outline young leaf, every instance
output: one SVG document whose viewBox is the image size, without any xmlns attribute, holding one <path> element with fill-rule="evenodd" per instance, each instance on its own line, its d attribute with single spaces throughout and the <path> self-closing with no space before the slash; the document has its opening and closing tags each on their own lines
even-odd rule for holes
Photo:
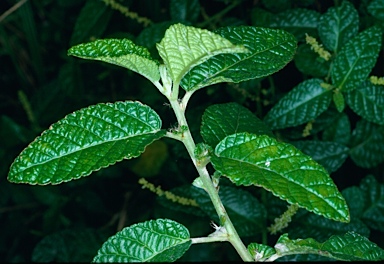
<svg viewBox="0 0 384 264">
<path fill-rule="evenodd" d="M 103 40 L 97 40 L 92 42 L 80 44 L 76 46 L 72 47 L 68 50 L 68 55 L 70 55 L 86 59 L 102 61 L 120 66 L 141 74 L 152 82 L 160 81 L 160 75 L 158 67 L 158 62 L 152 59 L 150 53 L 146 48 L 135 45 L 130 39 L 105 39 Z"/>
<path fill-rule="evenodd" d="M 326 13 L 321 16 L 319 21 L 318 28 L 319 35 L 324 46 L 329 50 L 336 52 L 353 37 L 357 34 L 359 27 L 359 16 L 357 11 L 352 4 L 348 1 L 343 1 L 340 7 L 332 7 L 328 9 Z"/>
<path fill-rule="evenodd" d="M 313 10 L 302 8 L 297 8 L 293 9 L 290 9 L 273 16 L 270 26 L 271 27 L 285 30 L 291 33 L 298 39 L 304 39 L 306 33 L 313 36 L 317 33 L 318 22 L 321 14 Z"/>
<path fill-rule="evenodd" d="M 333 85 L 342 91 L 349 91 L 358 87 L 368 76 L 375 64 L 378 57 L 381 44 L 381 38 L 382 34 L 380 29 L 377 27 L 372 27 L 360 33 L 354 38 L 348 42 L 341 48 L 335 59 L 331 72 L 331 76 Z"/>
<path fill-rule="evenodd" d="M 317 162 L 323 166 L 330 173 L 336 171 L 344 162 L 348 156 L 348 152 L 349 148 L 336 142 L 331 142 L 312 140 L 307 140 L 303 141 L 299 141 L 291 142 L 294 146 L 301 150 L 304 153 L 310 156 Z"/>
<path fill-rule="evenodd" d="M 384 250 L 379 247 L 374 243 L 370 241 L 365 237 L 353 232 L 349 232 L 344 235 L 335 235 L 323 243 L 320 243 L 311 238 L 293 240 L 289 239 L 287 234 L 282 235 L 278 240 L 275 246 L 276 255 L 275 259 L 281 256 L 295 254 L 316 254 L 336 259 L 336 260 L 351 261 L 371 261 L 384 260 Z"/>
<path fill-rule="evenodd" d="M 247 249 L 248 251 L 256 261 L 264 261 L 276 253 L 276 250 L 273 248 L 267 245 L 255 243 L 252 243 L 248 245 Z"/>
<path fill-rule="evenodd" d="M 250 51 L 248 53 L 222 54 L 213 57 L 190 70 L 184 77 L 181 82 L 181 87 L 187 91 L 192 91 L 214 84 L 222 82 L 234 82 L 236 83 L 256 78 L 267 76 L 283 68 L 293 57 L 296 47 L 296 41 L 294 37 L 287 32 L 280 30 L 242 26 L 237 27 L 228 27 L 219 29 L 214 32 L 237 45 L 242 45 Z"/>
<path fill-rule="evenodd" d="M 361 116 L 365 119 L 369 121 L 380 125 L 384 125 L 384 90 L 382 86 L 375 85 L 368 81 L 365 81 L 360 87 L 356 89 L 351 92 L 346 94 L 346 99 L 347 103 L 354 112 Z"/>
<path fill-rule="evenodd" d="M 225 104 L 221 104 L 213 105 L 207 108 L 202 116 L 201 135 L 205 142 L 211 146 L 215 146 L 225 137 L 235 133 L 246 132 L 262 135 L 264 134 L 273 137 L 275 137 L 267 126 L 250 111 L 246 108 L 236 103 L 229 103 Z"/>
<path fill-rule="evenodd" d="M 247 186 L 252 185 L 260 186 L 271 192 L 275 195 L 291 204 L 295 204 L 319 215 L 338 221 L 345 222 L 349 222 L 349 213 L 347 205 L 344 199 L 324 168 L 298 150 L 293 146 L 289 144 L 279 142 L 274 139 L 264 135 L 260 136 L 246 133 L 239 133 L 227 137 L 218 144 L 215 149 L 215 155 L 211 157 L 212 163 L 216 170 L 227 177 L 233 182 L 238 185 L 243 185 Z"/>
<path fill-rule="evenodd" d="M 173 262 L 181 257 L 187 251 L 191 244 L 189 232 L 186 227 L 174 221 L 166 219 L 157 219 L 135 224 L 122 230 L 115 235 L 109 238 L 103 245 L 92 261 L 98 263 L 113 262 Z"/>
<path fill-rule="evenodd" d="M 314 119 L 327 109 L 332 99 L 332 95 L 331 91 L 326 89 L 321 86 L 322 80 L 318 79 L 310 79 L 301 83 L 285 95 L 267 114 L 263 121 L 273 129 L 279 129 L 303 124 Z"/>
<path fill-rule="evenodd" d="M 215 55 L 223 53 L 238 53 L 247 52 L 248 50 L 241 46 L 237 46 L 233 44 L 228 40 L 214 33 L 207 30 L 181 25 L 183 24 L 176 24 L 168 28 L 163 39 L 161 41 L 157 46 L 160 55 L 169 71 L 171 78 L 177 84 L 189 70 L 195 66 L 202 63 Z"/>
<path fill-rule="evenodd" d="M 138 102 L 120 102 L 94 105 L 77 111 L 54 124 L 33 141 L 15 160 L 11 166 L 8 178 L 10 182 L 36 184 L 57 184 L 88 175 L 92 172 L 108 166 L 124 159 L 128 159 L 139 156 L 144 150 L 146 146 L 150 144 L 155 140 L 161 138 L 165 133 L 161 128 L 161 121 L 159 116 L 150 108 Z"/>
<path fill-rule="evenodd" d="M 383 153 L 384 147 L 384 126 L 379 126 L 362 119 L 357 124 L 355 129 L 352 134 L 350 145 L 352 146 L 349 153 L 352 160 L 359 166 L 365 168 L 371 168 L 375 166 L 384 161 L 384 157 Z"/>
<path fill-rule="evenodd" d="M 336 89 L 333 94 L 333 101 L 336 107 L 336 108 L 339 112 L 343 112 L 343 111 L 345 107 L 345 101 L 343 93 L 339 91 Z"/>
</svg>

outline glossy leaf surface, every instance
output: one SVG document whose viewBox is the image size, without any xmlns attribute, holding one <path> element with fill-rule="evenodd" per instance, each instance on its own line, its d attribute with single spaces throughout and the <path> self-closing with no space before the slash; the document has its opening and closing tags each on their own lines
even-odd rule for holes
<svg viewBox="0 0 384 264">
<path fill-rule="evenodd" d="M 314 119 L 327 109 L 332 99 L 332 93 L 328 90 L 322 87 L 321 86 L 322 80 L 318 79 L 310 79 L 301 83 L 289 92 L 273 106 L 271 110 L 267 114 L 263 121 L 273 129 L 280 129 L 288 127 L 300 125 L 310 121 Z"/>
<path fill-rule="evenodd" d="M 183 24 L 175 24 L 168 28 L 163 39 L 161 41 L 157 46 L 158 51 L 166 66 L 172 79 L 175 83 L 179 83 L 185 74 L 192 68 L 197 65 L 202 63 L 215 55 L 223 53 L 236 53 L 249 52 L 245 47 L 233 45 L 230 41 L 214 33 L 207 30 L 181 25 Z"/>
<path fill-rule="evenodd" d="M 260 136 L 246 133 L 240 133 L 229 136 L 224 139 L 216 146 L 215 155 L 211 157 L 212 163 L 216 170 L 227 177 L 233 182 L 238 185 L 243 185 L 247 186 L 252 185 L 260 186 L 271 192 L 275 195 L 291 204 L 295 204 L 308 210 L 315 213 L 337 221 L 345 222 L 349 222 L 349 213 L 347 205 L 344 199 L 331 179 L 325 169 L 293 146 L 289 144 L 279 142 L 274 139 L 264 135 Z"/>
<path fill-rule="evenodd" d="M 359 187 L 362 191 L 363 195 L 363 201 L 365 201 L 364 210 L 361 217 L 364 222 L 370 227 L 377 230 L 384 231 L 384 184 L 379 183 L 371 174 L 363 179 Z"/>
<path fill-rule="evenodd" d="M 368 81 L 365 81 L 360 87 L 356 89 L 351 92 L 346 94 L 346 101 L 349 107 L 356 113 L 361 116 L 365 119 L 369 121 L 380 125 L 384 125 L 384 90 L 382 86 L 375 85 Z"/>
<path fill-rule="evenodd" d="M 189 232 L 186 227 L 174 221 L 166 219 L 157 219 L 135 224 L 122 230 L 115 235 L 109 238 L 103 245 L 92 261 L 98 263 L 113 262 L 172 262 L 178 259 L 187 251 L 191 244 Z"/>
<path fill-rule="evenodd" d="M 370 1 L 367 7 L 367 11 L 374 17 L 380 20 L 384 20 L 384 2 L 381 0 L 373 0 L 371 1 Z"/>
<path fill-rule="evenodd" d="M 205 111 L 202 117 L 201 134 L 205 142 L 211 146 L 215 146 L 225 137 L 235 133 L 247 132 L 259 135 L 263 135 L 264 134 L 273 137 L 272 133 L 268 127 L 250 111 L 246 108 L 236 103 L 228 103 L 226 104 L 219 104 L 208 107 Z"/>
<path fill-rule="evenodd" d="M 289 239 L 287 234 L 282 235 L 277 242 L 275 246 L 276 254 L 280 256 L 291 254 L 317 254 L 336 259 L 336 260 L 353 261 L 375 261 L 384 259 L 384 250 L 379 247 L 374 243 L 370 241 L 365 237 L 353 232 L 349 232 L 344 235 L 335 235 L 323 243 L 320 243 L 311 238 L 293 240 Z"/>
<path fill-rule="evenodd" d="M 91 42 L 82 44 L 72 47 L 68 51 L 68 55 L 70 55 L 86 59 L 102 61 L 120 66 L 136 72 L 142 75 L 153 82 L 160 80 L 160 76 L 158 66 L 158 62 L 152 59 L 150 53 L 146 48 L 136 45 L 130 39 L 102 39 Z"/>
<path fill-rule="evenodd" d="M 245 46 L 250 51 L 247 53 L 221 54 L 213 57 L 189 71 L 182 80 L 181 85 L 185 90 L 190 91 L 196 90 L 209 85 L 224 82 L 234 82 L 236 83 L 256 78 L 267 76 L 283 68 L 293 57 L 296 47 L 296 40 L 292 35 L 285 31 L 272 29 L 243 26 L 237 27 L 228 27 L 219 29 L 214 32 L 234 43 L 233 44 Z"/>
<path fill-rule="evenodd" d="M 359 18 L 357 10 L 354 7 L 349 1 L 343 1 L 341 5 L 337 7 L 332 7 L 328 9 L 326 13 L 321 16 L 319 21 L 318 30 L 321 41 L 326 48 L 331 51 L 336 52 L 344 45 L 353 37 L 357 34 L 359 27 Z"/>
<path fill-rule="evenodd" d="M 57 184 L 88 175 L 92 172 L 108 166 L 124 159 L 128 159 L 139 156 L 149 144 L 163 136 L 166 132 L 161 130 L 161 121 L 158 115 L 150 108 L 138 102 L 120 102 L 94 105 L 77 111 L 54 124 L 33 141 L 15 160 L 11 167 L 8 177 L 9 181 L 18 183 L 41 184 Z"/>
<path fill-rule="evenodd" d="M 350 141 L 351 148 L 349 154 L 353 161 L 359 166 L 366 168 L 371 168 L 375 166 L 384 161 L 383 148 L 384 150 L 384 126 L 380 126 L 369 122 L 363 119 L 357 123 L 355 130 L 352 132 L 351 143 Z"/>
<path fill-rule="evenodd" d="M 335 59 L 331 72 L 331 76 L 333 85 L 343 91 L 350 91 L 360 86 L 360 85 L 368 76 L 375 64 L 378 56 L 381 45 L 381 38 L 382 34 L 380 29 L 377 27 L 372 27 L 360 33 L 344 45 L 340 50 Z"/>
<path fill-rule="evenodd" d="M 340 115 L 336 115 L 336 118 L 332 121 L 334 122 L 330 122 L 326 129 L 324 131 L 322 137 L 323 141 L 330 141 L 337 142 L 344 145 L 348 145 L 351 135 L 351 125 L 347 114 L 343 113 L 338 114 Z M 320 121 L 318 118 L 315 123 L 319 123 Z"/>
<path fill-rule="evenodd" d="M 336 142 L 332 142 L 312 140 L 307 140 L 303 141 L 296 141 L 291 143 L 299 149 L 304 153 L 310 156 L 317 162 L 323 166 L 330 173 L 336 171 L 344 162 L 348 156 L 348 152 L 349 148 Z"/>
</svg>

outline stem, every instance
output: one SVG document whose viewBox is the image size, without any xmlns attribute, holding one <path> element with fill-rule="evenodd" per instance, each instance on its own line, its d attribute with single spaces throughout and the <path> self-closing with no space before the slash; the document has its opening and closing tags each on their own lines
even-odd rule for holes
<svg viewBox="0 0 384 264">
<path fill-rule="evenodd" d="M 205 189 L 209 195 L 212 202 L 219 217 L 222 221 L 228 235 L 226 239 L 231 243 L 241 257 L 243 261 L 253 261 L 252 257 L 247 250 L 240 238 L 227 213 L 224 207 L 218 194 L 218 190 L 214 186 L 211 179 L 209 174 L 205 166 L 201 166 L 197 165 L 196 159 L 194 153 L 195 148 L 195 144 L 192 136 L 189 129 L 183 132 L 179 138 L 179 139 L 185 146 L 198 172 Z M 172 96 L 169 100 L 174 111 L 178 122 L 179 126 L 188 126 L 185 116 L 185 105 L 183 105 L 187 103 L 183 100 L 181 104 L 177 99 Z M 172 88 L 175 90 L 175 87 Z"/>
<path fill-rule="evenodd" d="M 193 244 L 203 243 L 218 242 L 223 242 L 228 241 L 228 238 L 226 237 L 215 236 L 211 237 L 207 236 L 209 237 L 192 238 L 191 237 L 192 243 Z"/>
</svg>

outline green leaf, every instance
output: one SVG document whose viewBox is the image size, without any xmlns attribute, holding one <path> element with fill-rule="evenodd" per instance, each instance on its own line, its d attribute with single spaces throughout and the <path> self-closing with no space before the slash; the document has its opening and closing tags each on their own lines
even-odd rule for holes
<svg viewBox="0 0 384 264">
<path fill-rule="evenodd" d="M 345 100 L 343 95 L 342 92 L 341 92 L 336 89 L 333 94 L 333 101 L 336 107 L 336 108 L 339 112 L 343 112 L 343 111 L 345 107 Z"/>
<path fill-rule="evenodd" d="M 337 7 L 332 7 L 328 9 L 326 13 L 321 16 L 319 21 L 318 30 L 320 38 L 325 47 L 329 50 L 336 52 L 344 45 L 353 37 L 358 33 L 359 25 L 359 16 L 357 11 L 352 4 L 348 1 L 343 1 L 341 5 Z"/>
<path fill-rule="evenodd" d="M 94 230 L 90 229 L 70 229 L 68 230 L 63 230 L 46 236 L 34 247 L 32 254 L 32 261 L 35 262 L 86 262 L 90 262 L 106 238 Z"/>
<path fill-rule="evenodd" d="M 290 9 L 273 16 L 270 26 L 271 27 L 285 30 L 293 34 L 298 40 L 305 39 L 305 33 L 310 34 L 308 35 L 314 36 L 317 34 L 317 30 L 318 22 L 320 17 L 320 13 L 316 12 L 316 11 L 303 8 L 296 8 L 294 9 Z"/>
<path fill-rule="evenodd" d="M 308 44 L 303 44 L 299 46 L 295 55 L 294 62 L 299 71 L 305 74 L 319 78 L 325 77 L 327 75 L 330 65 L 330 61 L 326 61 L 320 58 L 318 54 L 312 50 Z"/>
<path fill-rule="evenodd" d="M 369 13 L 374 17 L 380 20 L 384 20 L 384 1 L 382 0 L 373 0 L 368 4 L 367 9 L 368 13 Z"/>
<path fill-rule="evenodd" d="M 256 261 L 264 261 L 276 253 L 276 250 L 273 248 L 267 245 L 255 243 L 252 243 L 248 245 L 247 249 L 248 251 Z"/>
<path fill-rule="evenodd" d="M 264 118 L 264 122 L 273 129 L 280 129 L 288 127 L 300 125 L 315 119 L 318 116 L 327 109 L 331 101 L 332 95 L 330 91 L 321 86 L 322 80 L 318 79 L 310 79 L 301 83 L 289 92 L 277 103 L 271 109 Z"/>
<path fill-rule="evenodd" d="M 97 60 L 117 65 L 128 69 L 138 73 L 149 79 L 150 81 L 155 82 L 160 80 L 160 75 L 157 61 L 153 60 L 149 52 L 146 48 L 136 45 L 130 39 L 105 39 L 103 40 L 97 40 L 92 42 L 80 44 L 76 46 L 72 47 L 68 50 L 68 55 L 79 57 L 84 59 Z"/>
<path fill-rule="evenodd" d="M 192 91 L 214 84 L 222 82 L 234 82 L 236 83 L 256 78 L 267 76 L 283 68 L 293 57 L 296 47 L 296 39 L 290 34 L 281 30 L 262 28 L 243 26 L 237 27 L 227 27 L 216 30 L 216 33 L 237 45 L 242 45 L 250 51 L 248 53 L 222 54 L 213 57 L 189 71 L 182 80 L 181 87 L 187 91 Z"/>
<path fill-rule="evenodd" d="M 340 115 L 336 115 L 336 117 L 332 122 L 328 123 L 327 127 L 324 131 L 322 137 L 323 141 L 332 141 L 337 142 L 344 145 L 348 145 L 351 135 L 351 125 L 347 114 L 343 113 L 338 114 Z M 316 118 L 315 124 L 320 122 L 320 120 Z"/>
<path fill-rule="evenodd" d="M 120 102 L 94 105 L 77 111 L 54 124 L 33 141 L 15 160 L 11 167 L 8 177 L 9 181 L 18 183 L 41 184 L 57 184 L 88 175 L 92 172 L 108 166 L 124 159 L 128 159 L 139 156 L 144 150 L 146 146 L 150 144 L 155 140 L 161 138 L 165 133 L 161 128 L 161 121 L 158 115 L 150 108 L 138 102 Z"/>
<path fill-rule="evenodd" d="M 183 21 L 187 21 L 196 22 L 196 21 L 200 14 L 200 4 L 198 0 L 189 0 L 183 1 L 175 0 L 171 0 L 169 9 L 172 21 L 173 20 L 183 22 Z"/>
<path fill-rule="evenodd" d="M 271 192 L 275 195 L 291 204 L 295 204 L 319 215 L 338 221 L 345 222 L 349 222 L 349 214 L 347 204 L 330 177 L 323 167 L 318 164 L 309 157 L 298 150 L 293 146 L 289 144 L 279 142 L 274 139 L 264 135 L 260 136 L 244 133 L 240 133 L 229 136 L 224 139 L 216 146 L 215 155 L 211 157 L 212 163 L 216 170 L 227 177 L 233 182 L 238 185 L 243 185 L 247 186 L 252 185 L 260 186 Z"/>
<path fill-rule="evenodd" d="M 112 10 L 106 4 L 101 1 L 88 0 L 85 5 L 81 10 L 79 15 L 77 17 L 75 26 L 71 37 L 70 44 L 72 46 L 83 42 L 87 42 L 91 40 L 91 38 L 99 38 L 105 30 L 109 22 L 110 18 L 112 14 Z"/>
<path fill-rule="evenodd" d="M 291 142 L 294 146 L 301 150 L 305 154 L 311 156 L 314 160 L 323 166 L 330 173 L 336 171 L 344 162 L 348 156 L 348 152 L 349 148 L 339 143 L 335 142 L 331 142 L 312 140 L 306 140 L 304 141 L 299 141 Z"/>
<path fill-rule="evenodd" d="M 331 76 L 333 85 L 343 91 L 349 91 L 358 87 L 368 76 L 375 64 L 378 57 L 381 46 L 381 30 L 377 27 L 372 27 L 360 33 L 341 48 L 335 59 L 331 72 Z"/>
<path fill-rule="evenodd" d="M 380 125 L 384 125 L 384 90 L 382 86 L 375 85 L 368 81 L 366 81 L 360 86 L 351 92 L 346 94 L 346 99 L 347 103 L 354 112 L 361 116 L 365 119 L 369 121 Z"/>
<path fill-rule="evenodd" d="M 263 228 L 265 228 L 266 211 L 264 206 L 258 201 L 259 200 L 247 191 L 237 188 L 225 185 L 221 185 L 219 191 L 219 195 L 222 201 L 222 202 L 235 226 L 239 235 L 248 237 L 259 234 Z M 203 189 L 198 189 L 193 194 L 196 201 L 204 212 L 212 219 L 218 223 L 220 223 L 220 221 L 208 195 Z"/>
<path fill-rule="evenodd" d="M 384 184 L 380 183 L 371 175 L 369 175 L 362 180 L 359 186 L 363 193 L 364 198 L 361 200 L 365 201 L 364 211 L 362 215 L 362 220 L 371 228 L 377 230 L 384 231 Z"/>
<path fill-rule="evenodd" d="M 380 126 L 369 122 L 363 119 L 357 123 L 355 130 L 352 133 L 350 145 L 352 146 L 349 153 L 352 160 L 359 166 L 365 168 L 371 168 L 379 164 L 384 161 L 384 155 L 382 155 L 384 148 L 384 126 Z"/>
<path fill-rule="evenodd" d="M 97 263 L 104 262 L 172 262 L 178 259 L 187 251 L 191 244 L 189 232 L 186 227 L 174 221 L 166 219 L 157 219 L 135 224 L 122 230 L 115 235 L 109 238 L 103 245 L 92 261 Z"/>
<path fill-rule="evenodd" d="M 336 259 L 336 260 L 351 261 L 375 261 L 384 259 L 384 250 L 379 247 L 374 243 L 370 241 L 365 237 L 353 232 L 349 232 L 344 235 L 335 235 L 323 243 L 320 243 L 311 238 L 293 240 L 289 239 L 287 234 L 282 235 L 278 240 L 275 246 L 276 253 L 279 257 L 281 256 L 293 254 L 316 254 Z"/>
<path fill-rule="evenodd" d="M 214 33 L 207 30 L 181 25 L 183 24 L 174 24 L 166 32 L 164 37 L 157 46 L 158 51 L 168 70 L 172 79 L 175 83 L 179 83 L 185 74 L 192 68 L 197 65 L 202 63 L 215 55 L 223 53 L 238 53 L 247 52 L 247 49 L 241 46 L 237 46 L 233 44 L 228 40 Z"/>
<path fill-rule="evenodd" d="M 205 142 L 211 146 L 215 146 L 225 137 L 235 133 L 246 132 L 262 135 L 264 134 L 269 136 L 274 137 L 272 133 L 268 127 L 250 111 L 246 108 L 236 103 L 228 103 L 226 104 L 220 104 L 209 106 L 205 111 L 202 117 L 201 134 Z"/>
</svg>

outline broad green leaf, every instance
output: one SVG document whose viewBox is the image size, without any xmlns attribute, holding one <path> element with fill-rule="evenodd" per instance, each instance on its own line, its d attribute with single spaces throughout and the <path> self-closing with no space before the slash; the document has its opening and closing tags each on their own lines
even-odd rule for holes
<svg viewBox="0 0 384 264">
<path fill-rule="evenodd" d="M 169 9 L 172 20 L 178 21 L 181 22 L 186 21 L 195 22 L 199 16 L 200 14 L 200 4 L 198 0 L 189 0 L 183 1 L 175 0 L 171 0 L 170 3 Z"/>
<path fill-rule="evenodd" d="M 265 227 L 266 211 L 264 206 L 252 195 L 247 191 L 237 188 L 224 185 L 220 185 L 219 194 L 223 204 L 226 209 L 231 220 L 236 227 L 237 231 L 240 236 L 245 236 L 247 237 L 259 234 Z M 220 221 L 208 195 L 203 189 L 198 189 L 192 194 L 203 211 L 213 220 L 219 225 Z"/>
<path fill-rule="evenodd" d="M 72 47 L 68 50 L 68 55 L 79 57 L 85 59 L 96 60 L 114 64 L 129 69 L 142 75 L 151 81 L 155 82 L 160 80 L 160 75 L 157 61 L 153 60 L 149 52 L 146 48 L 136 45 L 130 39 L 105 39 L 101 40 L 97 40 L 92 42 L 80 44 L 76 46 Z"/>
<path fill-rule="evenodd" d="M 339 115 L 336 115 L 336 117 L 333 121 L 329 123 L 327 127 L 324 131 L 322 135 L 322 140 L 325 141 L 330 141 L 337 142 L 344 145 L 348 145 L 351 135 L 351 126 L 348 115 L 344 113 L 340 113 Z M 320 116 L 317 120 L 316 118 L 315 124 L 319 123 L 320 121 L 319 122 Z"/>
<path fill-rule="evenodd" d="M 325 61 L 324 59 L 320 58 L 318 54 L 314 52 L 308 44 L 303 44 L 299 46 L 295 55 L 294 62 L 299 71 L 303 73 L 314 77 L 321 78 L 326 76 L 328 72 L 330 65 L 330 61 Z"/>
<path fill-rule="evenodd" d="M 81 10 L 79 15 L 77 15 L 76 23 L 71 37 L 70 44 L 71 46 L 76 45 L 83 42 L 87 42 L 91 40 L 91 38 L 99 38 L 103 33 L 109 23 L 108 23 L 112 14 L 112 9 L 110 8 L 102 1 L 87 0 L 84 6 Z"/>
<path fill-rule="evenodd" d="M 372 27 L 360 33 L 344 45 L 340 50 L 335 59 L 331 72 L 331 76 L 333 85 L 342 91 L 350 91 L 360 86 L 363 81 L 366 80 L 377 60 L 381 46 L 381 41 L 382 35 L 381 30 L 377 27 Z"/>
<path fill-rule="evenodd" d="M 252 243 L 248 245 L 247 249 L 248 251 L 256 261 L 264 261 L 276 253 L 276 250 L 273 248 L 267 245 L 255 243 Z"/>
<path fill-rule="evenodd" d="M 359 25 L 359 16 L 357 11 L 352 4 L 348 1 L 343 1 L 341 5 L 337 7 L 332 7 L 328 9 L 326 13 L 321 16 L 319 21 L 318 30 L 321 41 L 328 50 L 335 52 L 339 51 L 341 47 L 347 43 L 348 41 L 358 33 Z"/>
<path fill-rule="evenodd" d="M 169 72 L 172 79 L 175 83 L 179 83 L 185 74 L 193 67 L 204 62 L 214 55 L 225 53 L 240 53 L 247 52 L 247 49 L 241 46 L 237 46 L 233 44 L 228 40 L 214 33 L 207 30 L 181 25 L 183 24 L 176 24 L 168 28 L 163 39 L 161 41 L 157 46 L 160 55 Z"/>
<path fill-rule="evenodd" d="M 380 20 L 384 20 L 384 1 L 382 0 L 372 0 L 368 5 L 367 7 L 367 11 L 374 17 Z"/>
<path fill-rule="evenodd" d="M 69 230 L 64 230 L 45 236 L 34 248 L 32 254 L 32 261 L 41 263 L 46 262 L 61 262 L 59 263 L 68 262 L 91 262 L 97 251 L 105 241 L 106 237 L 91 229 L 67 229 Z"/>
<path fill-rule="evenodd" d="M 316 36 L 318 23 L 321 14 L 313 10 L 302 8 L 296 8 L 294 9 L 290 9 L 273 16 L 270 26 L 271 27 L 285 30 L 291 33 L 299 40 L 305 38 L 306 33 L 312 36 Z"/>
<path fill-rule="evenodd" d="M 191 244 L 191 241 L 188 229 L 184 226 L 174 221 L 166 219 L 157 219 L 135 224 L 122 230 L 115 235 L 109 238 L 103 245 L 92 261 L 97 263 L 104 262 L 173 262 L 181 257 L 187 251 Z"/>
<path fill-rule="evenodd" d="M 289 92 L 277 103 L 271 109 L 264 118 L 264 122 L 273 129 L 280 129 L 288 127 L 300 125 L 315 119 L 318 116 L 327 109 L 332 99 L 332 95 L 331 91 L 326 89 L 321 86 L 322 80 L 318 79 L 310 79 L 301 83 Z"/>
<path fill-rule="evenodd" d="M 349 148 L 341 144 L 336 142 L 332 142 L 312 140 L 306 140 L 304 141 L 299 141 L 291 142 L 294 146 L 301 150 L 305 154 L 311 156 L 314 160 L 323 166 L 330 174 L 340 168 L 348 156 L 348 152 Z"/>
<path fill-rule="evenodd" d="M 346 94 L 346 99 L 347 103 L 352 110 L 356 113 L 361 116 L 365 119 L 369 121 L 380 125 L 384 125 L 384 90 L 382 86 L 375 85 L 368 81 L 365 81 L 361 86 L 351 92 Z"/>
<path fill-rule="evenodd" d="M 371 261 L 384 260 L 384 250 L 379 247 L 374 243 L 370 241 L 365 237 L 353 232 L 349 232 L 344 235 L 334 235 L 325 242 L 321 243 L 311 238 L 293 240 L 289 239 L 287 234 L 282 235 L 278 240 L 275 246 L 276 253 L 278 257 L 293 254 L 316 254 L 336 259 L 336 260 L 351 261 Z"/>
<path fill-rule="evenodd" d="M 274 139 L 264 135 L 260 136 L 246 133 L 238 133 L 225 138 L 216 146 L 215 155 L 211 157 L 212 163 L 216 170 L 227 177 L 233 182 L 238 185 L 243 185 L 247 186 L 252 185 L 260 186 L 271 192 L 275 195 L 291 204 L 295 204 L 319 215 L 338 221 L 345 222 L 349 222 L 349 214 L 347 204 L 330 177 L 324 168 L 290 144 L 278 142 Z"/>
<path fill-rule="evenodd" d="M 371 174 L 363 179 L 359 186 L 363 193 L 365 204 L 364 211 L 362 215 L 362 220 L 371 228 L 377 230 L 384 231 L 384 184 L 379 183 Z"/>
<path fill-rule="evenodd" d="M 384 161 L 384 157 L 383 153 L 384 147 L 384 126 L 380 126 L 369 122 L 363 119 L 357 123 L 355 130 L 352 133 L 351 141 L 350 143 L 351 147 L 349 153 L 352 160 L 359 166 L 365 168 L 371 168 L 379 164 Z"/>
<path fill-rule="evenodd" d="M 246 132 L 262 135 L 264 134 L 273 137 L 272 133 L 268 127 L 250 111 L 246 108 L 236 103 L 229 103 L 225 104 L 219 104 L 208 107 L 205 111 L 202 117 L 201 133 L 202 137 L 207 144 L 214 147 L 225 137 L 235 133 Z"/>
<path fill-rule="evenodd" d="M 137 102 L 120 102 L 94 105 L 77 111 L 54 124 L 33 141 L 15 160 L 11 167 L 8 177 L 9 181 L 18 183 L 41 184 L 57 184 L 88 175 L 92 172 L 108 166 L 124 159 L 128 159 L 139 156 L 144 150 L 146 146 L 150 144 L 155 140 L 161 138 L 165 133 L 161 128 L 161 121 L 157 113 L 147 106 Z"/>
<path fill-rule="evenodd" d="M 366 199 L 363 192 L 359 187 L 355 186 L 351 186 L 343 190 L 342 193 L 343 196 L 346 200 L 350 210 L 351 218 L 351 219 L 358 218 L 356 219 L 361 219 L 365 207 L 366 201 Z M 359 230 L 358 233 L 359 231 L 361 235 L 361 233 Z"/>
<path fill-rule="evenodd" d="M 333 101 L 336 107 L 336 108 L 339 112 L 343 112 L 343 111 L 345 107 L 345 100 L 342 92 L 338 91 L 339 90 L 334 90 L 333 97 Z"/>
<path fill-rule="evenodd" d="M 232 82 L 236 83 L 252 79 L 268 76 L 284 67 L 293 57 L 296 47 L 296 41 L 294 37 L 287 32 L 281 30 L 244 26 L 227 27 L 216 30 L 216 33 L 237 45 L 241 45 L 248 49 L 249 53 L 221 54 L 213 57 L 189 71 L 182 80 L 181 87 L 187 91 L 192 91 L 214 84 L 222 82 Z"/>
</svg>

